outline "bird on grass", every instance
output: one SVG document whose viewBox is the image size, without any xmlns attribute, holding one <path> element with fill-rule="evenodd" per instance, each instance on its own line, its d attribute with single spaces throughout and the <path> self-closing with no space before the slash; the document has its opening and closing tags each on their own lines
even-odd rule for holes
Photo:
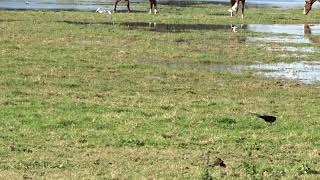
<svg viewBox="0 0 320 180">
<path fill-rule="evenodd" d="M 275 122 L 276 121 L 276 117 L 275 116 L 267 115 L 262 115 L 255 113 L 250 113 L 262 119 L 266 122 L 271 124 Z"/>
<path fill-rule="evenodd" d="M 95 11 L 102 14 L 107 14 L 112 15 L 112 12 L 109 10 L 103 8 L 99 8 Z"/>
<path fill-rule="evenodd" d="M 215 162 L 214 163 L 215 166 L 217 166 L 221 167 L 226 168 L 226 164 L 224 162 L 221 158 L 216 158 Z"/>
<path fill-rule="evenodd" d="M 224 162 L 221 158 L 216 158 L 214 162 L 213 163 L 208 165 L 208 167 L 213 167 L 218 166 L 219 167 L 226 168 L 226 164 Z"/>
<path fill-rule="evenodd" d="M 107 19 L 109 16 L 111 22 L 112 20 L 112 12 L 110 10 L 103 8 L 99 8 L 95 11 L 98 13 L 107 15 Z"/>
</svg>

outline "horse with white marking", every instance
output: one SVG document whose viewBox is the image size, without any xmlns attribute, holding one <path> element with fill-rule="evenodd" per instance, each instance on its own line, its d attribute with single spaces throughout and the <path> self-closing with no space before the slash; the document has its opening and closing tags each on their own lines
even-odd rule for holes
<svg viewBox="0 0 320 180">
<path fill-rule="evenodd" d="M 245 4 L 245 0 L 230 0 L 231 8 L 227 11 L 231 12 L 231 16 L 235 15 L 233 14 L 234 12 L 237 13 L 238 11 L 238 9 L 241 1 L 242 6 L 241 9 L 241 17 L 244 18 L 244 12 Z"/>
</svg>

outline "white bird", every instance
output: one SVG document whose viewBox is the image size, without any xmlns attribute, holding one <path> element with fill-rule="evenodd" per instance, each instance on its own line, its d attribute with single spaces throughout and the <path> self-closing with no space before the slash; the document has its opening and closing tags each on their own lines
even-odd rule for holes
<svg viewBox="0 0 320 180">
<path fill-rule="evenodd" d="M 109 10 L 103 8 L 99 8 L 95 11 L 102 14 L 107 14 L 112 15 L 112 12 Z"/>
<path fill-rule="evenodd" d="M 25 2 L 26 5 L 29 5 L 31 3 L 29 2 L 31 1 L 27 0 Z"/>
<path fill-rule="evenodd" d="M 111 11 L 104 8 L 99 8 L 95 11 L 101 14 L 103 14 L 107 15 L 107 19 L 109 16 L 109 20 L 112 21 L 112 12 Z"/>
</svg>

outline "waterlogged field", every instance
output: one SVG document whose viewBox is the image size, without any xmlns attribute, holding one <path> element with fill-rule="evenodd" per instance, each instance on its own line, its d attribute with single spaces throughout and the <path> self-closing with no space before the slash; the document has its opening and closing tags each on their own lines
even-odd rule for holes
<svg viewBox="0 0 320 180">
<path fill-rule="evenodd" d="M 98 178 L 132 179 L 150 178 L 173 179 L 247 178 L 258 179 L 318 179 L 320 172 L 320 134 L 319 117 L 320 107 L 319 80 L 307 84 L 303 81 L 266 77 L 253 70 L 229 71 L 224 67 L 245 66 L 255 66 L 260 64 L 293 63 L 299 62 L 319 64 L 320 37 L 312 24 L 319 23 L 319 10 L 315 9 L 309 16 L 302 16 L 302 9 L 247 8 L 245 20 L 238 17 L 228 17 L 226 5 L 189 5 L 182 7 L 171 5 L 161 5 L 159 15 L 147 15 L 147 4 L 133 4 L 132 7 L 140 8 L 142 12 L 116 14 L 111 17 L 93 12 L 39 11 L 0 11 L 0 122 L 0 179 L 94 179 Z M 245 27 L 251 24 L 307 24 L 298 39 L 307 41 L 273 41 L 273 39 L 293 38 L 285 33 L 277 34 L 253 31 Z M 251 113 L 275 115 L 278 119 L 271 125 Z M 221 159 L 225 166 L 216 162 L 217 158 Z"/>
</svg>

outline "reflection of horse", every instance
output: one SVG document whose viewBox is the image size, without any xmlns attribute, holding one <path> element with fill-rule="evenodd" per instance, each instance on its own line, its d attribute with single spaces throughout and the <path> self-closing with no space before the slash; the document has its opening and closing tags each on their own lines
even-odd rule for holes
<svg viewBox="0 0 320 180">
<path fill-rule="evenodd" d="M 302 12 L 306 15 L 309 13 L 312 8 L 313 3 L 317 2 L 316 1 L 320 2 L 320 0 L 306 0 L 305 3 L 306 3 L 304 7 L 304 12 Z"/>
<path fill-rule="evenodd" d="M 157 8 L 157 4 L 156 0 L 149 0 L 150 5 L 150 9 L 149 14 L 153 13 L 152 12 L 152 9 L 154 9 L 154 11 L 155 15 L 158 11 Z M 113 11 L 115 14 L 116 10 L 116 8 L 117 4 L 122 0 L 114 0 L 114 7 Z M 130 11 L 131 13 L 130 6 L 129 0 L 125 0 L 126 5 L 129 13 Z"/>
<path fill-rule="evenodd" d="M 238 32 L 238 29 L 247 29 L 247 25 L 242 25 L 244 24 L 238 25 L 234 25 L 232 24 L 230 25 L 232 32 Z"/>
<path fill-rule="evenodd" d="M 304 24 L 304 35 L 311 35 L 312 33 L 311 29 L 309 25 L 310 24 Z"/>
<path fill-rule="evenodd" d="M 312 36 L 309 36 L 313 34 L 312 31 L 312 30 L 309 24 L 304 24 L 304 35 L 308 37 L 309 40 L 313 43 L 320 43 L 320 39 Z"/>
</svg>

